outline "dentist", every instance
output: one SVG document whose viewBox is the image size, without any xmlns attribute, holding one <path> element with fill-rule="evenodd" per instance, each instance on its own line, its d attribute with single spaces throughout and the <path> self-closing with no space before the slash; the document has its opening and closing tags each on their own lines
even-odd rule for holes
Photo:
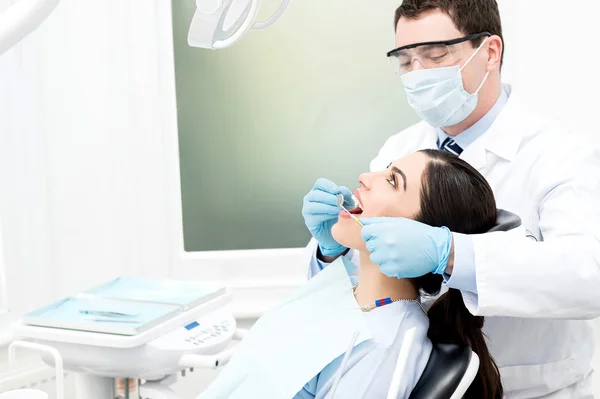
<svg viewBox="0 0 600 399">
<path fill-rule="evenodd" d="M 362 234 L 373 261 L 385 275 L 401 278 L 415 278 L 431 273 L 443 275 L 445 286 L 460 290 L 468 310 L 474 315 L 487 317 L 484 332 L 488 338 L 490 351 L 500 369 L 506 398 L 593 398 L 590 363 L 594 352 L 594 337 L 591 319 L 600 316 L 600 155 L 597 138 L 588 139 L 578 132 L 563 131 L 531 113 L 525 101 L 512 87 L 501 82 L 503 51 L 502 27 L 496 0 L 404 0 L 395 13 L 396 48 L 388 53 L 402 82 L 410 105 L 423 121 L 389 138 L 370 165 L 371 171 L 383 170 L 392 162 L 420 149 L 441 148 L 467 161 L 484 175 L 492 187 L 499 207 L 520 215 L 522 229 L 468 236 L 403 218 L 362 219 Z M 336 242 L 331 235 L 331 227 L 337 220 L 336 194 L 341 193 L 350 201 L 350 190 L 321 178 L 305 197 L 302 212 L 307 226 L 314 238 L 308 247 L 312 253 L 311 276 L 341 255 L 353 258 L 354 252 Z"/>
</svg>

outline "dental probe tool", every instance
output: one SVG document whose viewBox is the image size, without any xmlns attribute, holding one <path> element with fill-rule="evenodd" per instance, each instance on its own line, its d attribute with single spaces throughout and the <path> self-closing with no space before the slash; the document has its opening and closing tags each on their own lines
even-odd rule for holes
<svg viewBox="0 0 600 399">
<path fill-rule="evenodd" d="M 364 227 L 364 226 L 356 216 L 348 211 L 344 206 L 345 199 L 344 198 L 343 194 L 337 194 L 336 199 L 336 200 L 338 207 L 342 208 L 355 222 L 361 226 Z"/>
</svg>

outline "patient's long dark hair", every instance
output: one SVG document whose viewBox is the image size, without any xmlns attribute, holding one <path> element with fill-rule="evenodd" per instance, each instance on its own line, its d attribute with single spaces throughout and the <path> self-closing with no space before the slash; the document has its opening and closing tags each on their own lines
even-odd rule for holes
<svg viewBox="0 0 600 399">
<path fill-rule="evenodd" d="M 421 209 L 415 219 L 423 223 L 437 227 L 445 226 L 453 232 L 467 234 L 478 234 L 486 232 L 496 224 L 497 208 L 492 190 L 485 178 L 466 162 L 451 154 L 436 150 L 421 150 L 430 160 L 422 176 Z M 460 291 L 451 288 L 432 305 L 428 313 L 430 324 L 428 335 L 432 343 L 451 343 L 467 345 L 478 355 L 480 362 L 478 374 L 463 398 L 469 399 L 502 399 L 503 391 L 498 368 L 488 350 L 482 330 L 485 318 L 472 315 L 466 308 Z M 418 290 L 427 295 L 437 295 L 441 289 L 442 276 L 429 274 L 414 280 Z"/>
</svg>

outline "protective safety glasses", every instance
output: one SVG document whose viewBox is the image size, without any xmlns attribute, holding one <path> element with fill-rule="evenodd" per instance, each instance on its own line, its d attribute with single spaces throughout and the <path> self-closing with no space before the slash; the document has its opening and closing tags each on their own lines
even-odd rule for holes
<svg viewBox="0 0 600 399">
<path fill-rule="evenodd" d="M 486 36 L 492 36 L 488 31 L 466 36 L 461 38 L 444 41 L 425 42 L 408 45 L 397 48 L 387 53 L 387 56 L 397 74 L 401 75 L 413 71 L 415 60 L 424 68 L 429 69 L 452 66 L 463 58 L 463 43 L 475 39 Z"/>
</svg>

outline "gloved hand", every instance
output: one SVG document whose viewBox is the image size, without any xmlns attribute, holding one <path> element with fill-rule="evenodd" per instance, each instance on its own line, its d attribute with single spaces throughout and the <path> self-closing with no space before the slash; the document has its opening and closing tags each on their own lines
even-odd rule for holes
<svg viewBox="0 0 600 399">
<path fill-rule="evenodd" d="M 306 226 L 314 238 L 318 241 L 321 252 L 324 256 L 332 256 L 339 255 L 347 249 L 332 238 L 331 228 L 337 221 L 338 214 L 342 210 L 337 206 L 336 197 L 337 194 L 343 194 L 345 199 L 345 204 L 352 204 L 352 195 L 349 189 L 345 187 L 339 186 L 327 179 L 319 178 L 315 183 L 312 189 L 304 198 L 302 212 Z"/>
<path fill-rule="evenodd" d="M 406 278 L 417 278 L 429 273 L 444 274 L 452 248 L 452 233 L 445 227 L 439 228 L 430 226 L 410 219 L 402 218 L 360 218 L 365 227 L 361 231 L 362 238 L 365 240 L 367 249 L 371 252 L 370 260 L 379 266 L 380 270 L 389 277 Z"/>
</svg>

